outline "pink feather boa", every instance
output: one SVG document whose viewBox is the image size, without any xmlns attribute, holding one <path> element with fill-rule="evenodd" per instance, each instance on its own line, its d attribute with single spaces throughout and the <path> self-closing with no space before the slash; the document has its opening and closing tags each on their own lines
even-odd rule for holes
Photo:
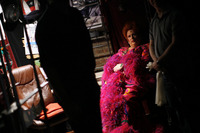
<svg viewBox="0 0 200 133">
<path fill-rule="evenodd" d="M 119 50 L 118 52 L 108 59 L 106 64 L 104 66 L 104 72 L 102 76 L 102 83 L 101 94 L 100 105 L 102 122 L 103 130 L 102 128 L 103 133 L 140 133 L 140 130 L 135 130 L 133 125 L 129 123 L 129 117 L 133 115 L 129 113 L 132 105 L 135 109 L 138 106 L 135 104 L 130 105 L 126 104 L 133 98 L 142 98 L 149 90 L 154 84 L 155 80 L 145 67 L 150 60 L 148 48 L 148 44 L 143 45 L 139 46 L 132 50 L 127 52 L 128 48 L 124 47 Z M 123 69 L 116 72 L 113 71 L 113 69 L 118 63 L 123 63 Z M 155 132 L 158 133 L 163 133 L 161 132 Z M 138 115 L 141 116 L 141 114 Z"/>
</svg>

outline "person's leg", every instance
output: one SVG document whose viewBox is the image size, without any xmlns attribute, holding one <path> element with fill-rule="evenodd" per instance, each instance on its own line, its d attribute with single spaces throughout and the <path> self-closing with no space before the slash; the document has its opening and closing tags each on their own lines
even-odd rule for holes
<svg viewBox="0 0 200 133">
<path fill-rule="evenodd" d="M 171 130 L 175 130 L 172 132 L 189 133 L 191 132 L 186 117 L 184 113 L 184 108 L 181 95 L 182 94 L 181 89 L 182 88 L 177 88 L 181 86 L 178 86 L 176 83 L 175 85 L 172 79 L 167 75 L 164 76 L 165 92 L 168 104 L 166 106 L 166 110 L 168 113 L 168 122 L 171 129 Z"/>
<path fill-rule="evenodd" d="M 177 132 L 178 133 L 180 132 L 179 125 L 179 114 L 177 110 L 178 102 L 177 104 L 178 100 L 178 97 L 176 95 L 175 87 L 174 85 L 169 78 L 168 75 L 164 75 L 166 76 L 163 76 L 164 80 L 165 91 L 165 95 L 167 100 L 167 104 L 165 106 L 168 117 L 168 124 L 170 132 L 175 133 Z"/>
</svg>

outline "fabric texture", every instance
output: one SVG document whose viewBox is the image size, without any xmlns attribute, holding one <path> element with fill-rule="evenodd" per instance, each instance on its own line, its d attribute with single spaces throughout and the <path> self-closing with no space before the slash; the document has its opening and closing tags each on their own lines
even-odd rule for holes
<svg viewBox="0 0 200 133">
<path fill-rule="evenodd" d="M 47 112 L 47 117 L 50 118 L 54 117 L 56 115 L 64 112 L 63 108 L 57 103 L 50 103 L 50 104 L 46 106 Z M 40 119 L 44 120 L 45 118 L 44 112 L 43 110 L 40 114 L 39 119 Z"/>
<path fill-rule="evenodd" d="M 156 81 L 157 79 L 156 84 L 156 93 L 155 104 L 158 104 L 156 105 L 161 106 L 167 103 L 164 90 L 165 85 L 164 84 L 163 73 L 160 71 L 158 71 L 156 75 Z"/>
<path fill-rule="evenodd" d="M 161 126 L 158 131 L 156 127 L 151 125 L 146 116 L 149 112 L 147 96 L 150 91 L 154 88 L 155 82 L 155 77 L 145 68 L 150 59 L 149 54 L 148 48 L 148 44 L 144 44 L 136 47 L 132 50 L 128 51 L 128 47 L 123 47 L 115 54 L 110 58 L 109 58 L 107 62 L 104 66 L 104 72 L 102 78 L 102 84 L 100 102 L 100 107 L 102 122 L 102 128 L 103 133 L 149 133 L 153 132 L 160 133 L 163 131 Z M 114 72 L 113 69 L 116 65 L 122 63 L 123 67 L 121 70 Z"/>
</svg>

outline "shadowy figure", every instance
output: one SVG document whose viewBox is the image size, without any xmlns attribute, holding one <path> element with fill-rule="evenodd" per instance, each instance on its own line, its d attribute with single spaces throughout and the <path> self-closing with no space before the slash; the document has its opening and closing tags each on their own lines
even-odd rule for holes
<svg viewBox="0 0 200 133">
<path fill-rule="evenodd" d="M 85 132 L 92 133 L 101 133 L 101 124 L 99 108 L 99 95 L 100 89 L 95 78 L 94 72 L 95 64 L 91 40 L 90 39 L 89 33 L 85 25 L 84 20 L 81 14 L 76 8 L 70 7 L 66 0 L 55 0 L 48 8 L 41 19 L 38 23 L 36 31 L 36 40 L 39 48 L 41 64 L 45 71 L 52 86 L 59 98 L 60 103 L 69 117 L 69 123 L 72 127 L 75 133 L 81 133 Z"/>
<path fill-rule="evenodd" d="M 149 0 L 150 4 L 155 8 L 156 12 L 151 22 L 149 35 L 150 39 L 150 54 L 153 60 L 153 64 L 152 66 L 154 70 L 160 71 L 163 73 L 162 77 L 164 81 L 164 90 L 167 101 L 167 103 L 165 106 L 169 116 L 168 121 L 171 133 L 190 133 L 191 131 L 187 118 L 186 102 L 189 101 L 187 96 L 188 88 L 188 70 L 189 66 L 187 63 L 187 59 L 188 53 L 186 49 L 187 48 L 186 44 L 188 44 L 187 40 L 185 22 L 185 18 L 181 12 L 171 6 L 168 0 Z"/>
</svg>

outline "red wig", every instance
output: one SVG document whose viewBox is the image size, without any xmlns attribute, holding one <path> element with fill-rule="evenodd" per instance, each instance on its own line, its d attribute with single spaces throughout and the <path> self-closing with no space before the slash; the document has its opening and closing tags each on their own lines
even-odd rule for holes
<svg viewBox="0 0 200 133">
<path fill-rule="evenodd" d="M 128 30 L 132 30 L 137 34 L 139 34 L 139 30 L 137 25 L 135 21 L 128 21 L 130 22 L 126 22 L 124 26 L 123 25 L 122 33 L 126 40 L 127 40 L 127 32 Z"/>
</svg>

